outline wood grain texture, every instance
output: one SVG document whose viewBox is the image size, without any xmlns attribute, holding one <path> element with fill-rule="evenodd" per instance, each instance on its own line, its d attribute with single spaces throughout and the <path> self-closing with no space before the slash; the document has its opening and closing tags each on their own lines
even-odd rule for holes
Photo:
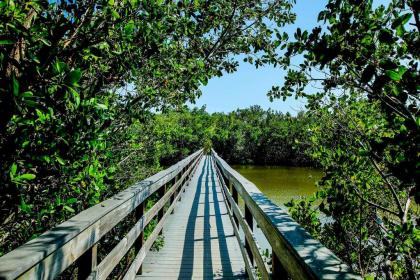
<svg viewBox="0 0 420 280">
<path fill-rule="evenodd" d="M 282 209 L 270 201 L 256 186 L 233 169 L 213 151 L 212 152 L 215 161 L 223 174 L 233 186 L 243 200 L 257 224 L 261 229 L 282 265 L 292 279 L 362 279 L 360 275 L 356 274 L 333 253 L 318 241 L 314 239 Z M 235 200 L 235 191 L 233 191 L 232 195 Z"/>
<path fill-rule="evenodd" d="M 201 157 L 202 149 L 169 168 L 144 180 L 111 198 L 80 213 L 62 224 L 0 258 L 0 279 L 52 279 L 77 260 L 81 269 L 80 273 L 83 278 L 91 272 L 90 279 L 105 279 L 115 266 L 142 235 L 143 230 L 153 217 L 159 216 L 160 220 L 152 233 L 147 240 L 136 245 L 137 255 L 128 269 L 124 279 L 258 279 L 253 260 L 258 265 L 260 278 L 265 279 L 282 277 L 296 279 L 362 279 L 318 241 L 314 239 L 282 209 L 277 206 L 261 193 L 257 187 L 234 170 L 213 151 L 212 156 Z M 138 222 L 134 226 L 101 263 L 96 266 L 96 245 L 101 238 L 123 219 L 138 208 L 149 196 L 159 190 L 160 199 L 148 212 L 137 215 Z M 254 220 L 261 229 L 271 246 L 275 255 L 273 259 L 273 275 L 269 274 L 252 231 Z M 165 238 L 165 246 L 157 252 L 149 250 L 161 232 Z M 245 217 L 237 205 L 239 196 L 244 200 L 246 212 Z M 176 180 L 175 184 L 164 193 L 162 186 Z M 171 205 L 165 214 L 162 209 L 169 201 Z M 241 240 L 240 229 L 245 237 L 245 245 Z M 136 275 L 141 266 L 143 275 Z"/>
<path fill-rule="evenodd" d="M 144 180 L 121 192 L 113 197 L 94 206 L 82 212 L 51 230 L 32 240 L 15 250 L 7 254 L 0 258 L 0 279 L 14 279 L 18 278 L 25 279 L 52 279 L 73 263 L 88 250 L 94 245 L 110 230 L 130 213 L 141 203 L 163 185 L 171 180 L 194 159 L 202 153 L 202 149 L 167 169 L 156 174 Z"/>
<path fill-rule="evenodd" d="M 170 205 L 167 211 L 159 221 L 155 227 L 153 231 L 149 236 L 142 247 L 137 254 L 134 260 L 131 264 L 123 279 L 124 280 L 130 280 L 135 279 L 137 273 L 142 273 L 142 266 L 144 259 L 155 241 L 159 235 L 161 235 L 162 230 L 164 225 L 166 221 L 171 215 L 172 211 L 175 207 L 177 202 L 180 198 L 187 184 L 183 184 L 181 188 L 181 192 L 178 193 L 175 198 L 175 202 Z M 185 182 L 182 180 L 178 180 L 174 185 L 173 189 L 173 193 L 176 194 L 180 183 Z M 195 163 L 189 167 L 195 170 L 197 166 L 195 161 Z M 192 173 L 187 173 L 189 178 L 193 176 L 193 175 L 194 170 Z M 164 199 L 168 199 L 170 196 L 164 196 Z M 187 178 L 184 175 L 183 178 Z M 169 195 L 172 194 L 168 192 Z"/>
<path fill-rule="evenodd" d="M 175 212 L 171 215 L 163 229 L 165 244 L 159 251 L 152 251 L 148 253 L 143 262 L 143 273 L 135 278 L 142 279 L 247 279 L 245 272 L 245 264 L 241 254 L 241 249 L 235 236 L 231 221 L 228 214 L 224 198 L 215 175 L 215 171 L 211 163 L 211 158 L 207 156 L 202 159 L 194 176 L 183 194 L 182 201 L 176 203 Z"/>
<path fill-rule="evenodd" d="M 221 176 L 219 169 L 215 168 L 219 177 L 219 181 L 225 196 L 226 200 L 229 201 L 228 205 L 230 205 L 230 216 L 236 217 L 236 220 L 232 219 L 233 221 L 239 221 L 239 224 L 244 234 L 245 240 L 246 241 L 245 245 L 245 249 L 248 243 L 249 250 L 244 251 L 243 255 L 244 259 L 248 259 L 251 267 L 252 265 L 250 255 L 251 254 L 256 261 L 256 264 L 260 273 L 261 279 L 270 279 L 269 269 L 264 261 L 262 257 L 260 248 L 256 239 L 249 225 L 244 218 L 244 217 L 236 202 L 234 200 L 229 190 L 222 180 L 220 180 Z M 235 234 L 240 241 L 240 236 L 238 231 L 235 231 Z M 236 222 L 235 223 L 235 229 L 236 227 Z"/>
</svg>

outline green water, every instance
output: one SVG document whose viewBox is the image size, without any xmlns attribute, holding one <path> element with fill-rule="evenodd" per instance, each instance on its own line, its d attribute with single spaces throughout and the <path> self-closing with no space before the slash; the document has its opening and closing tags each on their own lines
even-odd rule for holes
<svg viewBox="0 0 420 280">
<path fill-rule="evenodd" d="M 280 206 L 294 198 L 301 196 L 307 196 L 312 194 L 316 191 L 315 182 L 322 177 L 322 172 L 316 169 L 301 167 L 269 166 L 241 165 L 233 165 L 232 167 L 249 180 L 253 182 L 265 195 L 275 203 Z"/>
</svg>

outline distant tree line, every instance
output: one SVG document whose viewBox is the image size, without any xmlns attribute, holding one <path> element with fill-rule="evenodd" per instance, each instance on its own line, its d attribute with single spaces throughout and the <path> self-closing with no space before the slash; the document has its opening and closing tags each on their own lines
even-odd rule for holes
<svg viewBox="0 0 420 280">
<path fill-rule="evenodd" d="M 198 149 L 202 148 L 207 143 L 231 164 L 289 165 L 300 166 L 314 165 L 315 163 L 306 152 L 309 144 L 306 129 L 311 120 L 303 111 L 295 116 L 271 110 L 264 110 L 257 105 L 246 109 L 241 109 L 228 113 L 216 113 L 210 114 L 205 111 L 205 107 L 190 109 L 186 106 L 181 109 L 150 115 L 150 119 L 138 125 L 137 132 L 130 133 L 130 135 L 138 135 L 133 141 L 133 145 L 144 145 L 144 151 L 139 150 L 139 154 L 147 151 L 159 164 L 164 166 L 179 160 Z M 130 142 L 125 142 L 125 145 L 130 145 Z"/>
</svg>

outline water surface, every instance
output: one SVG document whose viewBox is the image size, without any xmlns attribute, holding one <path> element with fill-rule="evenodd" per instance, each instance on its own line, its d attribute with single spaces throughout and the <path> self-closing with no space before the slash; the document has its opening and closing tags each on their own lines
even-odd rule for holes
<svg viewBox="0 0 420 280">
<path fill-rule="evenodd" d="M 293 198 L 301 196 L 308 196 L 312 194 L 316 191 L 315 182 L 322 178 L 322 171 L 317 169 L 302 167 L 270 166 L 242 165 L 233 165 L 232 167 L 247 179 L 251 181 L 271 200 L 278 205 L 282 206 Z"/>
<path fill-rule="evenodd" d="M 279 206 L 284 207 L 284 204 L 291 200 L 293 198 L 312 195 L 316 190 L 315 182 L 322 178 L 322 171 L 316 169 L 301 167 L 271 166 L 241 165 L 233 165 L 232 167 L 236 170 L 243 176 L 254 183 L 270 200 Z M 254 225 L 253 232 L 262 252 L 271 252 L 271 247 L 260 228 L 257 227 L 254 219 Z M 242 200 L 239 201 L 241 210 L 244 211 L 244 206 Z M 241 239 L 244 239 L 244 234 L 241 228 L 240 233 Z"/>
</svg>

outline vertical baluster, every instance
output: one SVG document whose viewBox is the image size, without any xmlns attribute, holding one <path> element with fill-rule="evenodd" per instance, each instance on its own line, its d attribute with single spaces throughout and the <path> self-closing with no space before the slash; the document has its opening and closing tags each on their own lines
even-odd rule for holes
<svg viewBox="0 0 420 280">
<path fill-rule="evenodd" d="M 188 184 L 189 180 L 189 175 L 187 175 L 184 179 L 184 184 Z M 191 161 L 185 168 L 185 170 L 189 170 L 188 169 L 192 163 Z M 186 188 L 185 189 L 184 187 L 183 192 L 185 192 Z"/>
<path fill-rule="evenodd" d="M 158 191 L 158 199 L 160 199 L 165 195 L 166 191 L 166 184 L 162 186 Z M 164 209 L 166 204 L 166 202 L 159 211 L 157 216 L 158 222 L 161 220 L 164 214 Z M 161 235 L 162 233 L 162 229 L 159 234 Z"/>
<path fill-rule="evenodd" d="M 251 232 L 253 232 L 253 217 L 248 207 L 248 206 L 245 205 L 245 220 L 248 225 L 249 225 Z M 254 260 L 251 248 L 250 247 L 249 243 L 245 238 L 245 247 L 251 262 L 252 265 L 254 261 Z"/>
<path fill-rule="evenodd" d="M 96 268 L 97 264 L 97 243 L 90 248 L 81 256 L 79 258 L 77 261 L 78 271 L 78 275 L 77 279 L 86 279 L 95 268 Z"/>
<path fill-rule="evenodd" d="M 225 184 L 225 186 L 229 186 L 228 185 L 230 186 L 226 188 L 230 191 L 230 194 L 226 193 L 227 196 L 231 194 L 231 190 L 230 187 L 231 183 L 230 182 L 225 176 L 219 168 L 221 176 L 220 178 Z M 232 209 L 231 203 L 229 199 L 225 200 L 227 201 L 227 206 L 228 204 L 229 209 Z"/>
<path fill-rule="evenodd" d="M 287 272 L 284 268 L 280 262 L 278 257 L 274 251 L 272 253 L 272 279 L 289 279 Z"/>
<path fill-rule="evenodd" d="M 180 192 L 183 185 L 184 185 L 187 178 L 185 176 L 181 181 L 179 188 L 178 194 Z M 182 177 L 186 171 L 187 170 L 187 166 L 185 166 L 182 170 L 182 171 L 179 176 L 180 176 L 181 179 Z M 179 199 L 180 202 L 182 197 L 182 196 L 180 196 Z"/>
<path fill-rule="evenodd" d="M 232 195 L 232 197 L 236 204 L 239 206 L 238 199 L 238 193 L 235 187 L 232 183 L 231 181 L 230 183 L 230 187 Z M 234 219 L 237 226 L 239 226 L 239 222 L 238 217 L 235 216 L 237 215 L 234 215 Z"/>
<path fill-rule="evenodd" d="M 134 246 L 135 248 L 135 256 L 139 252 L 142 247 L 144 243 L 144 231 L 143 229 L 135 242 Z M 137 222 L 144 214 L 144 212 L 146 201 L 143 202 L 137 206 L 135 213 L 135 218 Z M 142 274 L 142 266 L 140 266 L 138 271 L 137 274 Z"/>
<path fill-rule="evenodd" d="M 177 194 L 177 191 L 175 190 L 171 197 L 170 202 L 171 206 L 174 203 L 176 202 L 174 201 Z M 173 186 L 171 187 L 175 187 L 174 186 L 179 180 L 179 173 L 175 176 Z M 171 213 L 172 215 L 174 212 L 174 207 Z"/>
</svg>

